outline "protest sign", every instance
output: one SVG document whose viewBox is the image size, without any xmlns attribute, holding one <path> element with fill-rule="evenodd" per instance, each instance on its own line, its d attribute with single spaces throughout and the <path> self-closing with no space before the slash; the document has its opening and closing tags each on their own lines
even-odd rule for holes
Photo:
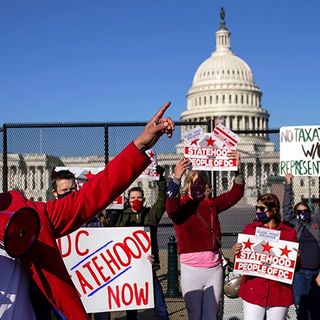
<svg viewBox="0 0 320 320">
<path fill-rule="evenodd" d="M 151 181 L 155 181 L 159 180 L 160 176 L 158 172 L 156 170 L 157 164 L 157 160 L 156 153 L 151 149 L 149 150 L 146 151 L 146 152 L 149 157 L 151 161 L 151 162 L 148 167 L 144 170 L 138 178 L 142 179 L 146 179 Z"/>
<path fill-rule="evenodd" d="M 233 150 L 235 150 L 237 145 L 241 138 L 229 129 L 225 127 L 220 123 L 214 128 L 213 133 L 215 139 L 219 148 L 225 148 Z"/>
<path fill-rule="evenodd" d="M 208 133 L 202 132 L 197 128 L 186 133 L 184 141 L 184 157 L 191 161 L 193 170 L 222 171 L 237 171 L 236 152 L 236 147 L 239 140 L 239 137 L 230 130 L 226 128 L 221 124 L 215 128 L 216 132 Z"/>
<path fill-rule="evenodd" d="M 71 278 L 78 291 L 87 312 L 92 313 L 116 310 L 124 310 L 154 308 L 152 265 L 146 258 L 151 252 L 151 246 L 149 229 L 141 227 L 124 227 L 122 228 L 82 228 L 69 235 L 57 240 L 57 242 L 60 252 Z"/>
<path fill-rule="evenodd" d="M 280 175 L 284 176 L 288 173 L 291 173 L 295 176 L 320 176 L 320 126 L 291 126 L 280 128 Z"/>
<path fill-rule="evenodd" d="M 234 271 L 235 274 L 239 274 L 255 276 L 269 279 L 289 284 L 292 284 L 296 263 L 299 244 L 295 242 L 279 240 L 279 234 L 268 229 L 264 228 L 257 228 L 265 230 L 259 230 L 255 236 L 251 235 L 241 234 L 238 235 L 238 242 L 243 244 L 243 249 L 235 256 Z"/>
<path fill-rule="evenodd" d="M 114 200 L 107 208 L 108 209 L 116 210 L 120 210 L 124 208 L 124 196 L 123 194 L 121 195 Z"/>
</svg>

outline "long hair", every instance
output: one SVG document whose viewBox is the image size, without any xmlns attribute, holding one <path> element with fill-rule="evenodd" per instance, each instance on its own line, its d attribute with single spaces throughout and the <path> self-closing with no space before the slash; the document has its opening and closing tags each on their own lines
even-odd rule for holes
<svg viewBox="0 0 320 320">
<path fill-rule="evenodd" d="M 275 221 L 279 224 L 281 221 L 280 206 L 280 202 L 278 198 L 275 194 L 269 193 L 267 194 L 261 195 L 257 200 L 257 202 L 260 202 L 264 204 L 269 210 L 273 210 L 274 209 L 276 211 L 274 217 Z"/>
<path fill-rule="evenodd" d="M 194 178 L 197 175 L 199 179 L 201 179 L 206 184 L 205 193 L 204 193 L 206 197 L 212 197 L 212 189 L 210 185 L 209 184 L 209 179 L 207 173 L 208 172 L 196 170 L 191 170 L 186 176 L 184 183 L 184 186 L 182 187 L 181 194 L 183 195 L 187 195 L 189 191 L 190 185 L 191 185 Z"/>
</svg>

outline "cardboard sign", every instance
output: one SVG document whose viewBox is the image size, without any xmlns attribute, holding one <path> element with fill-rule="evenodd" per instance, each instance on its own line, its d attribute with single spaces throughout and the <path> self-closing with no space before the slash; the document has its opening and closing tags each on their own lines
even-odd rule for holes
<svg viewBox="0 0 320 320">
<path fill-rule="evenodd" d="M 110 204 L 107 208 L 108 209 L 120 210 L 124 208 L 124 196 L 123 194 L 121 195 Z"/>
<path fill-rule="evenodd" d="M 150 165 L 144 170 L 138 178 L 142 179 L 146 179 L 151 181 L 155 181 L 159 180 L 160 176 L 159 173 L 156 172 L 157 161 L 156 154 L 152 149 L 148 150 L 146 152 L 149 157 L 151 161 Z"/>
<path fill-rule="evenodd" d="M 220 123 L 214 128 L 213 133 L 219 147 L 221 148 L 225 148 L 233 150 L 235 150 L 237 145 L 240 141 L 240 137 Z"/>
<path fill-rule="evenodd" d="M 184 141 L 184 157 L 191 161 L 193 170 L 222 171 L 238 171 L 236 159 L 236 148 L 239 137 L 229 130 L 224 128 L 221 124 L 215 128 L 216 132 L 210 133 L 200 133 L 201 131 L 197 128 L 194 129 L 196 133 L 189 132 Z"/>
<path fill-rule="evenodd" d="M 121 228 L 81 228 L 68 236 L 58 239 L 57 242 L 60 252 L 71 278 L 78 291 L 87 312 L 92 313 L 98 312 L 153 308 L 154 306 L 153 288 L 152 265 L 146 258 L 151 252 L 151 245 L 149 228 L 137 227 L 125 227 Z"/>
<path fill-rule="evenodd" d="M 288 127 L 284 127 L 280 128 L 280 175 L 284 176 L 284 174 L 291 173 L 295 176 L 320 176 L 320 126 L 292 126 Z"/>
<path fill-rule="evenodd" d="M 270 235 L 266 237 L 266 239 L 256 237 L 251 235 L 239 234 L 238 237 L 238 242 L 243 244 L 243 248 L 235 258 L 234 269 L 234 274 L 239 274 L 255 276 L 269 279 L 289 284 L 292 284 L 296 263 L 299 244 L 297 242 L 293 242 L 280 240 L 274 241 L 270 241 Z M 261 232 L 259 234 L 261 237 Z"/>
</svg>

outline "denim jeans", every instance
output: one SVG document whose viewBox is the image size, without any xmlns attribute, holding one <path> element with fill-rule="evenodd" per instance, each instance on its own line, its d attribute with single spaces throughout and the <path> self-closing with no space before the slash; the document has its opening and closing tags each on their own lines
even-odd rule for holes
<svg viewBox="0 0 320 320">
<path fill-rule="evenodd" d="M 157 320 L 169 320 L 169 317 L 162 288 L 161 284 L 156 274 L 154 272 L 153 278 L 154 292 L 155 306 L 154 311 Z"/>
<path fill-rule="evenodd" d="M 298 320 L 318 320 L 320 316 L 320 288 L 316 285 L 315 279 L 318 274 L 318 270 L 301 269 L 296 273 L 294 277 L 293 284 L 294 300 L 297 311 L 297 316 Z"/>
</svg>

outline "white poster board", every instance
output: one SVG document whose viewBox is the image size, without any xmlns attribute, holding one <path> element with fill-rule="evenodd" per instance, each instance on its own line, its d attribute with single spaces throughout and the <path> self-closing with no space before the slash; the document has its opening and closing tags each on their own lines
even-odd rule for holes
<svg viewBox="0 0 320 320">
<path fill-rule="evenodd" d="M 240 138 L 230 130 L 226 128 L 221 124 L 219 124 L 212 133 L 201 132 L 203 131 L 197 127 L 192 130 L 186 132 L 184 136 L 184 157 L 191 161 L 193 170 L 220 171 L 236 171 L 238 170 L 236 158 L 236 148 Z"/>
<path fill-rule="evenodd" d="M 149 157 L 151 162 L 147 168 L 142 172 L 138 178 L 141 179 L 145 179 L 151 181 L 158 181 L 160 177 L 160 174 L 156 171 L 157 163 L 157 157 L 155 152 L 151 149 L 150 149 L 146 151 L 146 153 Z"/>
<path fill-rule="evenodd" d="M 292 173 L 295 176 L 320 176 L 320 126 L 289 126 L 289 127 L 280 127 L 280 175 L 283 176 L 288 173 Z"/>
<path fill-rule="evenodd" d="M 279 240 L 279 235 L 275 232 L 271 232 L 276 230 L 267 231 L 271 229 L 261 228 L 257 229 L 263 229 L 263 231 L 256 235 L 238 234 L 238 243 L 243 243 L 243 248 L 235 258 L 234 269 L 234 274 L 239 274 L 255 276 L 269 279 L 289 284 L 292 284 L 297 258 L 297 251 L 299 246 L 298 242 L 294 242 Z"/>
<path fill-rule="evenodd" d="M 68 236 L 58 239 L 57 242 L 59 249 L 71 278 L 77 289 L 87 312 L 91 313 L 118 310 L 122 310 L 145 309 L 154 307 L 152 264 L 147 260 L 148 254 L 151 254 L 151 245 L 149 228 L 137 227 L 123 227 L 121 228 L 81 228 Z"/>
</svg>

